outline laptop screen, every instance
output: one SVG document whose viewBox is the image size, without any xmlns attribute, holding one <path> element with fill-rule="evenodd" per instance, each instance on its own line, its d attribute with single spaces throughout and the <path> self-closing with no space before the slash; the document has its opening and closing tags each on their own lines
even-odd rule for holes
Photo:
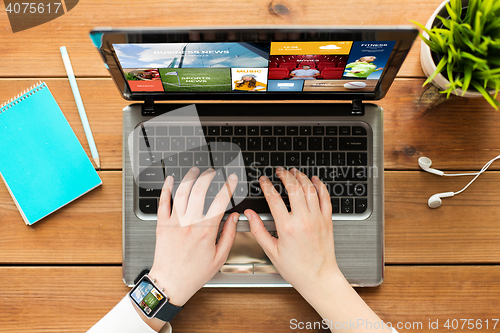
<svg viewBox="0 0 500 333">
<path fill-rule="evenodd" d="M 152 95 L 155 99 L 190 99 L 204 96 L 208 99 L 317 99 L 378 99 L 386 93 L 417 33 L 414 29 L 364 30 L 302 30 L 301 34 L 294 30 L 267 30 L 254 31 L 210 30 L 188 30 L 159 32 L 137 31 L 100 32 L 101 44 L 100 48 L 115 80 L 125 96 L 130 99 L 142 99 Z M 93 31 L 94 36 L 99 32 Z"/>
</svg>

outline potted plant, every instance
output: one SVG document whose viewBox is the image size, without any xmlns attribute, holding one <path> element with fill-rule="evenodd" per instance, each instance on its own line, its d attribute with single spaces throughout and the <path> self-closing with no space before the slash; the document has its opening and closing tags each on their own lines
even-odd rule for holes
<svg viewBox="0 0 500 333">
<path fill-rule="evenodd" d="M 423 30 L 421 51 L 421 64 L 424 72 L 428 78 L 423 85 L 433 82 L 438 88 L 443 89 L 442 93 L 446 93 L 448 98 L 451 94 L 467 97 L 478 97 L 483 96 L 496 110 L 500 104 L 496 99 L 500 88 L 500 0 L 446 0 L 438 7 L 425 26 L 416 22 L 412 22 Z"/>
</svg>

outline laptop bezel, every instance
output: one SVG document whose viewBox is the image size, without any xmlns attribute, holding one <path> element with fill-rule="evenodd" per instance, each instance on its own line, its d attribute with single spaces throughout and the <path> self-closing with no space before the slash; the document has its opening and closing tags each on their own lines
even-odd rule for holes
<svg viewBox="0 0 500 333">
<path fill-rule="evenodd" d="M 91 31 L 91 38 L 98 49 L 104 62 L 120 92 L 125 99 L 133 101 L 153 100 L 158 101 L 213 100 L 230 100 L 234 101 L 249 100 L 267 101 L 272 100 L 378 100 L 384 97 L 388 91 L 408 53 L 418 33 L 416 29 L 410 26 L 337 27 L 293 26 L 295 27 L 235 28 L 222 27 L 216 28 L 135 28 L 125 29 L 97 28 Z M 269 92 L 253 94 L 250 99 L 247 92 L 184 92 L 180 93 L 170 92 L 132 92 L 129 87 L 112 44 L 134 43 L 163 43 L 173 39 L 177 42 L 267 42 L 278 41 L 282 42 L 291 41 L 299 42 L 310 41 L 366 41 L 397 41 L 388 60 L 379 82 L 374 92 L 326 92 L 302 91 L 300 94 L 296 92 Z"/>
</svg>

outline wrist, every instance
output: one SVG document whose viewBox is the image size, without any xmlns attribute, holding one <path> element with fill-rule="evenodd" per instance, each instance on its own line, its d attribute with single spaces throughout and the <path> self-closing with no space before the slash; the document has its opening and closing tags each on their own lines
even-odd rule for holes
<svg viewBox="0 0 500 333">
<path fill-rule="evenodd" d="M 313 280 L 314 282 L 302 286 L 296 287 L 297 291 L 312 305 L 316 300 L 326 297 L 330 297 L 330 293 L 334 293 L 341 288 L 352 288 L 338 267 L 337 266 L 331 270 L 326 271 L 315 279 Z"/>
<path fill-rule="evenodd" d="M 157 285 L 164 290 L 165 295 L 168 297 L 170 303 L 174 305 L 179 307 L 183 307 L 192 296 L 192 294 L 188 294 L 185 290 L 181 290 L 180 286 L 174 286 L 170 280 L 157 272 L 153 267 L 148 274 L 149 278 L 155 279 Z"/>
<path fill-rule="evenodd" d="M 144 315 L 141 310 L 140 310 L 133 304 L 132 304 L 134 308 L 142 320 L 155 331 L 158 332 L 162 329 L 166 322 L 161 320 L 157 318 L 149 318 Z M 129 299 L 130 302 L 133 303 L 132 300 Z"/>
</svg>

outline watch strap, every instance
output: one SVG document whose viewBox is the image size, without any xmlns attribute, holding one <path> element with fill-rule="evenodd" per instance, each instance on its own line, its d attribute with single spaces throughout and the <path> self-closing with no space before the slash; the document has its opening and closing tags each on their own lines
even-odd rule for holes
<svg viewBox="0 0 500 333">
<path fill-rule="evenodd" d="M 169 322 L 176 316 L 179 311 L 183 309 L 183 307 L 179 307 L 169 302 L 166 302 L 162 307 L 156 314 L 155 317 L 159 319 L 164 321 Z"/>
</svg>

